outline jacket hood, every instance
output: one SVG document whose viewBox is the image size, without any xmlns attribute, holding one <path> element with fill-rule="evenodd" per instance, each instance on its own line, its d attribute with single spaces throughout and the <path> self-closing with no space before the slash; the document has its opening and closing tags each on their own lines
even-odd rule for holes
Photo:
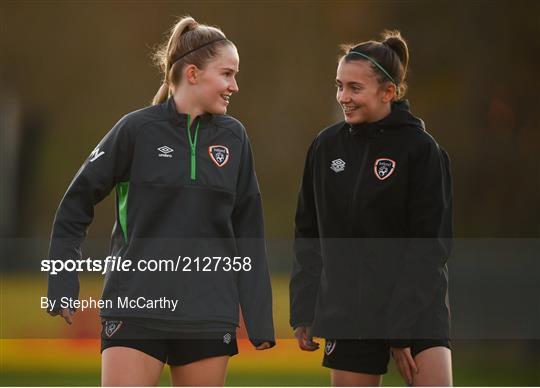
<svg viewBox="0 0 540 388">
<path fill-rule="evenodd" d="M 366 133 L 371 134 L 373 131 L 383 129 L 399 129 L 405 127 L 413 127 L 425 131 L 425 126 L 423 121 L 412 114 L 410 110 L 410 106 L 408 100 L 400 100 L 392 103 L 391 108 L 391 113 L 381 120 L 374 122 L 357 124 L 350 126 L 350 133 Z"/>
</svg>

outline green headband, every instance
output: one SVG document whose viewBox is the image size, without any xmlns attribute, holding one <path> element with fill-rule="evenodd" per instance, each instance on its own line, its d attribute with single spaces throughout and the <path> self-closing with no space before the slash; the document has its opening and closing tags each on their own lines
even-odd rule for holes
<svg viewBox="0 0 540 388">
<path fill-rule="evenodd" d="M 398 84 L 390 75 L 376 60 L 369 56 L 365 54 L 356 51 L 350 50 L 347 55 L 351 54 L 355 54 L 359 55 L 363 57 L 371 62 L 379 69 L 395 84 L 397 89 L 399 90 L 399 88 Z"/>
</svg>

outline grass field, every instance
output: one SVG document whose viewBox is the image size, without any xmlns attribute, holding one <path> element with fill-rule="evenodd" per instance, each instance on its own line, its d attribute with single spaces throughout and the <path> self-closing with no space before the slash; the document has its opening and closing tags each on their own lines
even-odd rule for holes
<svg viewBox="0 0 540 388">
<path fill-rule="evenodd" d="M 57 319 L 52 319 L 39 309 L 39 297 L 45 288 L 45 279 L 31 276 L 11 276 L 2 278 L 0 317 L 2 337 L 0 344 L 0 385 L 5 386 L 95 386 L 100 384 L 100 369 L 99 342 L 96 338 L 100 328 L 96 310 L 79 314 L 73 326 L 69 327 Z M 239 340 L 240 354 L 231 359 L 227 381 L 228 386 L 329 386 L 329 371 L 321 366 L 322 350 L 311 353 L 299 351 L 287 325 L 288 311 L 287 277 L 273 277 L 276 326 L 279 340 L 275 348 L 261 352 L 254 350 L 246 339 Z M 480 386 L 521 386 L 540 385 L 540 362 L 529 355 L 519 344 L 479 343 L 472 344 L 462 341 L 455 343 L 453 356 L 455 385 Z M 91 278 L 82 280 L 81 295 L 99 295 L 100 280 Z M 383 380 L 383 385 L 400 386 L 404 385 L 391 364 L 390 370 Z M 168 371 L 164 370 L 160 385 L 169 385 Z M 89 339 L 72 338 L 77 336 Z"/>
<path fill-rule="evenodd" d="M 25 386 L 60 386 L 64 385 L 85 386 L 99 386 L 100 374 L 99 342 L 95 340 L 4 340 L 1 347 L 2 361 L 0 384 L 4 386 L 20 385 Z M 299 352 L 293 340 L 281 340 L 274 349 L 263 352 L 256 352 L 244 339 L 240 344 L 240 355 L 231 358 L 227 381 L 227 386 L 329 386 L 329 371 L 320 365 L 322 355 L 320 351 L 313 353 Z M 454 358 L 454 375 L 455 385 L 480 386 L 519 386 L 538 385 L 539 381 L 538 370 L 531 366 L 527 367 L 516 362 L 501 361 L 497 365 L 492 357 L 480 357 L 474 359 L 457 355 Z M 392 364 L 383 381 L 384 386 L 404 386 Z M 161 380 L 161 385 L 169 385 L 168 369 L 164 369 Z"/>
</svg>

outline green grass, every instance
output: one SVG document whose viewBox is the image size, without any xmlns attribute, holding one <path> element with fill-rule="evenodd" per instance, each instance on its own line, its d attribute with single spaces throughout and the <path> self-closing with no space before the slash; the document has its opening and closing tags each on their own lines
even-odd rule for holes
<svg viewBox="0 0 540 388">
<path fill-rule="evenodd" d="M 516 365 L 503 367 L 499 366 L 495 368 L 488 363 L 470 365 L 456 365 L 454 371 L 454 386 L 524 386 L 539 385 L 540 380 L 537 370 L 520 368 Z M 24 372 L 10 372 L 2 371 L 0 383 L 3 386 L 99 386 L 100 382 L 99 371 L 90 373 L 67 371 L 63 373 L 37 372 L 28 371 Z M 330 382 L 329 372 L 322 368 L 313 374 L 296 374 L 288 372 L 278 373 L 264 373 L 256 372 L 240 373 L 231 371 L 228 375 L 227 386 L 328 386 Z M 389 373 L 383 377 L 383 386 L 405 386 L 391 365 Z M 170 386 L 170 380 L 168 371 L 163 372 L 160 382 L 160 386 Z"/>
</svg>

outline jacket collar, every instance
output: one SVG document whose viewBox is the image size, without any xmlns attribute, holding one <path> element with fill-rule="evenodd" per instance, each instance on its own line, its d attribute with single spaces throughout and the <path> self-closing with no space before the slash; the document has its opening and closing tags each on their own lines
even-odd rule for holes
<svg viewBox="0 0 540 388">
<path fill-rule="evenodd" d="M 401 100 L 392 103 L 390 114 L 378 121 L 374 122 L 349 125 L 343 126 L 352 134 L 364 135 L 370 137 L 375 137 L 381 134 L 385 129 L 399 129 L 405 127 L 417 127 L 426 130 L 423 121 L 411 114 L 408 100 Z"/>
<path fill-rule="evenodd" d="M 168 116 L 173 124 L 182 126 L 186 126 L 187 122 L 188 115 L 184 113 L 179 113 L 177 110 L 175 100 L 171 94 L 164 103 L 167 111 Z M 196 119 L 200 120 L 201 124 L 206 124 L 213 120 L 213 115 L 208 113 L 203 114 L 194 118 L 191 118 L 193 123 Z"/>
</svg>

